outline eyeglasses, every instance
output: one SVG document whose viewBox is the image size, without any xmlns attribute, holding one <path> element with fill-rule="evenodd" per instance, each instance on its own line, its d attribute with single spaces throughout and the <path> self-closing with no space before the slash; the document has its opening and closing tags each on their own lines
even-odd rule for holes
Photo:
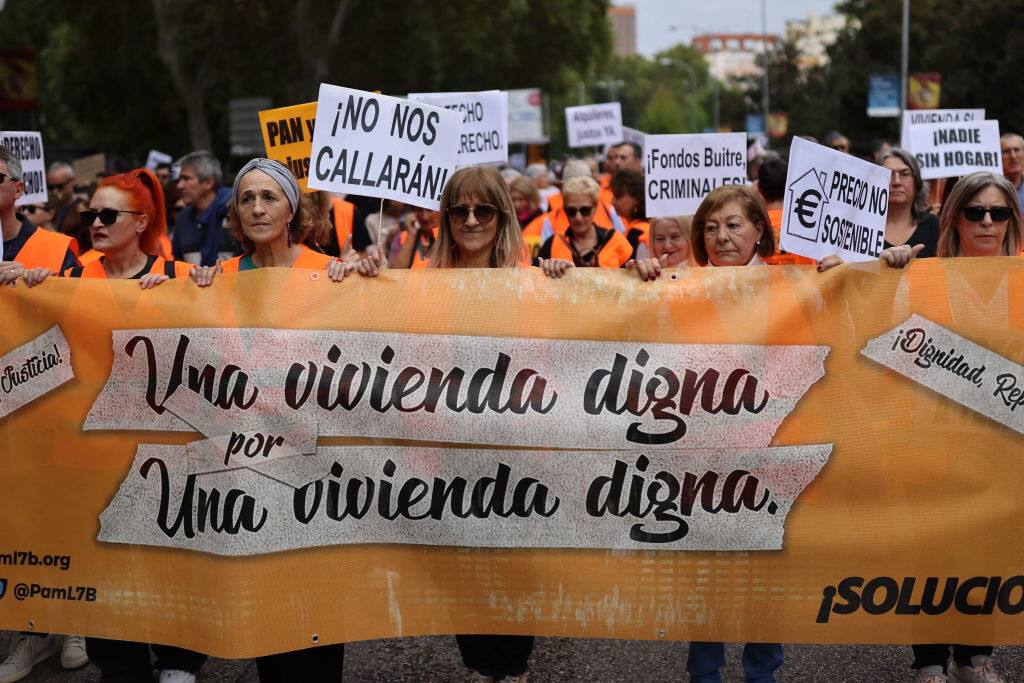
<svg viewBox="0 0 1024 683">
<path fill-rule="evenodd" d="M 49 188 L 57 190 L 62 190 L 70 183 L 74 182 L 75 178 L 71 178 L 61 183 L 53 183 L 49 184 Z"/>
<path fill-rule="evenodd" d="M 43 210 L 43 207 L 32 205 L 28 205 L 23 207 L 26 214 L 33 215 L 37 211 Z"/>
<path fill-rule="evenodd" d="M 571 219 L 576 217 L 577 213 L 584 218 L 589 217 L 593 211 L 593 207 L 589 206 L 585 206 L 581 207 L 565 207 L 566 216 Z"/>
<path fill-rule="evenodd" d="M 966 220 L 970 222 L 975 223 L 982 221 L 986 213 L 990 215 L 993 222 L 1005 222 L 1010 218 L 1011 212 L 1009 206 L 995 206 L 991 207 L 973 206 L 968 206 L 963 208 L 963 214 Z"/>
<path fill-rule="evenodd" d="M 142 212 L 105 208 L 98 211 L 90 209 L 81 211 L 80 214 L 84 226 L 91 226 L 98 217 L 101 223 L 106 226 L 109 226 L 116 222 L 120 213 L 125 213 L 138 215 L 142 215 Z"/>
<path fill-rule="evenodd" d="M 897 177 L 901 180 L 905 180 L 909 179 L 913 177 L 913 173 L 911 169 L 904 169 L 900 170 L 893 170 L 893 176 Z"/>
<path fill-rule="evenodd" d="M 7 178 L 12 177 L 7 174 L 0 173 L 0 184 L 3 184 L 6 180 Z"/>
<path fill-rule="evenodd" d="M 485 203 L 472 207 L 462 204 L 452 206 L 447 208 L 447 214 L 452 221 L 457 224 L 461 224 L 466 222 L 471 212 L 477 221 L 482 224 L 490 221 L 499 213 L 499 209 L 495 205 Z"/>
</svg>

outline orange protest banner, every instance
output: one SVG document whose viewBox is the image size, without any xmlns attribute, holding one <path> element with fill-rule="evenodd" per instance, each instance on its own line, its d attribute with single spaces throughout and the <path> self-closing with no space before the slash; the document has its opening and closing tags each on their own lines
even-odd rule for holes
<svg viewBox="0 0 1024 683">
<path fill-rule="evenodd" d="M 1001 259 L 929 259 L 898 272 L 872 264 L 821 272 L 800 267 L 669 270 L 654 284 L 625 271 L 581 268 L 554 282 L 533 269 L 473 271 L 396 271 L 334 283 L 318 272 L 278 269 L 223 275 L 207 290 L 177 279 L 146 292 L 132 282 L 51 279 L 36 288 L 0 288 L 0 629 L 69 633 L 172 644 L 234 658 L 372 638 L 451 633 L 498 633 L 650 639 L 841 643 L 1018 643 L 1024 602 L 1023 549 L 1018 539 L 1024 473 L 1015 463 L 1024 430 L 1024 261 Z"/>
</svg>

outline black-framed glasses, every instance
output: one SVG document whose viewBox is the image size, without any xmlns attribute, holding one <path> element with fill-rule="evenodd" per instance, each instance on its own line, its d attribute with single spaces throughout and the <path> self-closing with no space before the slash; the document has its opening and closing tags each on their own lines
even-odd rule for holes
<svg viewBox="0 0 1024 683">
<path fill-rule="evenodd" d="M 963 208 L 963 214 L 966 220 L 970 222 L 975 223 L 982 221 L 986 213 L 990 215 L 993 222 L 1004 222 L 1010 219 L 1011 212 L 1009 206 L 995 206 L 991 207 L 973 206 L 968 206 Z"/>
<path fill-rule="evenodd" d="M 23 211 L 29 215 L 33 215 L 37 210 L 43 210 L 43 208 L 35 205 L 28 205 L 23 207 Z"/>
<path fill-rule="evenodd" d="M 142 212 L 105 208 L 97 211 L 90 209 L 81 211 L 80 214 L 84 226 L 91 226 L 98 217 L 101 223 L 106 226 L 109 226 L 116 222 L 120 213 L 125 213 L 138 215 L 142 215 Z"/>
<path fill-rule="evenodd" d="M 10 175 L 2 173 L 0 173 L 0 184 L 3 184 L 7 179 L 11 177 Z"/>
<path fill-rule="evenodd" d="M 577 213 L 585 218 L 590 216 L 593 212 L 593 206 L 584 206 L 582 207 L 565 207 L 565 212 L 568 218 L 572 219 L 576 217 Z"/>
<path fill-rule="evenodd" d="M 461 224 L 467 221 L 471 212 L 474 215 L 477 221 L 482 224 L 491 221 L 499 212 L 499 208 L 491 204 L 484 203 L 472 207 L 462 204 L 452 206 L 447 208 L 447 214 L 454 223 Z"/>
</svg>

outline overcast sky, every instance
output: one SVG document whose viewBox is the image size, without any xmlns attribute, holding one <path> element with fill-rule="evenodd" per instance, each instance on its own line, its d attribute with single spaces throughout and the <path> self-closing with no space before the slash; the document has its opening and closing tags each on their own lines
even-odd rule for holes
<svg viewBox="0 0 1024 683">
<path fill-rule="evenodd" d="M 638 51 L 648 56 L 681 42 L 688 44 L 693 35 L 706 32 L 761 32 L 761 0 L 613 0 L 613 5 L 632 5 L 636 11 Z M 831 13 L 836 0 L 765 0 L 767 7 L 767 25 L 769 34 L 782 35 L 786 20 L 802 19 L 811 11 L 821 14 Z"/>
</svg>

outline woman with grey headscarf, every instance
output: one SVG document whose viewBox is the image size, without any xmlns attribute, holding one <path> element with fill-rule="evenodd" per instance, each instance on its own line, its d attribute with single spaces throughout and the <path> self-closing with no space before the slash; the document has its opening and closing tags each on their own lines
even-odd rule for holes
<svg viewBox="0 0 1024 683">
<path fill-rule="evenodd" d="M 939 232 L 939 223 L 937 217 L 930 213 L 927 196 L 927 188 L 922 178 L 917 160 L 908 152 L 900 148 L 893 148 L 882 157 L 882 165 L 891 170 L 892 174 L 888 190 L 888 210 L 885 233 L 885 248 L 907 245 L 913 246 L 924 245 L 917 258 L 935 257 Z"/>
<path fill-rule="evenodd" d="M 352 263 L 325 255 L 306 246 L 309 237 L 316 232 L 321 215 L 309 198 L 301 192 L 291 171 L 280 163 L 266 158 L 255 158 L 243 166 L 236 176 L 226 226 L 244 246 L 245 253 L 199 274 L 210 277 L 217 272 L 239 272 L 268 267 L 290 267 L 326 271 L 332 280 L 341 281 L 353 268 L 364 275 L 375 275 L 383 257 L 375 250 L 364 260 Z"/>
</svg>

